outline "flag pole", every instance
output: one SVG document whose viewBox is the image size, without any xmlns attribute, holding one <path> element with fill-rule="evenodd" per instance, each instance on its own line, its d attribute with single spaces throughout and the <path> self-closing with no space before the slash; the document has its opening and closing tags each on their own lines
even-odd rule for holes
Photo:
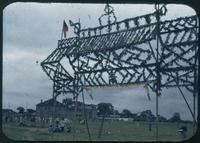
<svg viewBox="0 0 200 143">
<path fill-rule="evenodd" d="M 62 25 L 61 36 L 61 41 L 63 37 L 63 27 Z M 63 23 L 64 25 L 64 21 L 63 19 Z"/>
</svg>

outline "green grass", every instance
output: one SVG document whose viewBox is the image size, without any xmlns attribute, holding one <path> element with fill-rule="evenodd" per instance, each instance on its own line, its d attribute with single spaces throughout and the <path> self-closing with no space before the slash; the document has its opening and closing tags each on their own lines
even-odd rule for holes
<svg viewBox="0 0 200 143">
<path fill-rule="evenodd" d="M 109 121 L 105 121 L 103 129 L 102 136 L 99 140 L 97 137 L 100 124 L 100 121 L 89 121 L 89 126 L 91 134 L 92 140 L 99 141 L 97 140 L 106 141 L 155 141 L 156 139 L 156 126 L 152 124 L 152 130 L 153 131 L 149 132 L 148 127 L 148 123 L 144 122 L 137 122 Z M 3 124 L 3 131 L 8 138 L 15 140 L 26 140 L 43 141 L 47 140 L 66 141 L 72 141 L 73 139 L 73 133 L 48 133 L 47 128 L 36 128 L 24 127 L 20 127 L 15 124 Z M 180 133 L 177 132 L 179 126 L 175 123 L 159 123 L 158 132 L 158 140 L 163 141 L 182 141 Z M 88 136 L 87 131 L 85 125 L 80 125 L 76 125 L 77 132 L 75 135 L 75 140 L 78 141 L 88 141 Z M 187 128 L 188 126 L 187 139 L 193 136 L 193 131 L 192 124 L 187 124 Z M 110 133 L 109 135 L 107 132 L 108 130 Z"/>
</svg>

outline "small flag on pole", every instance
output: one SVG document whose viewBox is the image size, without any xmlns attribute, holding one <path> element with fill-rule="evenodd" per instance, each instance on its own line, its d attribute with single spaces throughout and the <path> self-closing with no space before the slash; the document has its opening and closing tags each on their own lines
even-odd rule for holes
<svg viewBox="0 0 200 143">
<path fill-rule="evenodd" d="M 65 19 L 63 22 L 63 28 L 64 36 L 66 39 L 66 34 L 68 31 L 68 27 L 66 23 L 65 24 Z"/>
</svg>

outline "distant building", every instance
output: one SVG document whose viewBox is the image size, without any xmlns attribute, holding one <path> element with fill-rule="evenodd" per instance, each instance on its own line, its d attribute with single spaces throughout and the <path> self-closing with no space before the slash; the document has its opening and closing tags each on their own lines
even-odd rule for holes
<svg viewBox="0 0 200 143">
<path fill-rule="evenodd" d="M 17 116 L 18 118 L 18 113 L 14 111 L 11 109 L 2 109 L 2 118 L 3 122 L 10 122 L 14 121 Z"/>
<path fill-rule="evenodd" d="M 43 102 L 42 99 L 40 104 L 39 102 L 36 106 L 36 116 L 42 118 L 53 118 L 51 117 L 60 118 L 65 118 L 72 119 L 74 115 L 75 103 L 72 99 L 68 98 L 64 100 L 63 99 L 63 103 L 61 103 L 56 100 L 55 99 L 55 104 L 53 98 L 50 99 Z M 85 106 L 86 116 L 90 119 L 95 119 L 97 116 L 97 106 L 92 104 L 85 104 Z M 77 106 L 77 116 L 81 118 L 82 117 L 84 117 L 83 103 L 78 101 Z"/>
</svg>

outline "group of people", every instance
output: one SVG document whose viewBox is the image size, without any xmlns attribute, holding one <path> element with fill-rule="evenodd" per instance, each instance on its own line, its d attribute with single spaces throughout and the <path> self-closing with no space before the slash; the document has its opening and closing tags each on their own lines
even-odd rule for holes
<svg viewBox="0 0 200 143">
<path fill-rule="evenodd" d="M 50 133 L 59 132 L 64 132 L 65 131 L 69 133 L 71 132 L 71 125 L 69 120 L 64 120 L 64 118 L 62 118 L 59 122 L 59 119 L 56 119 L 54 127 L 51 123 L 50 126 L 49 125 L 48 130 Z M 65 127 L 66 125 L 66 129 Z"/>
<path fill-rule="evenodd" d="M 63 131 L 70 133 L 71 131 L 71 121 L 67 119 L 62 118 L 59 122 L 59 119 L 57 118 L 55 122 L 55 125 L 53 126 L 51 121 L 51 123 L 48 128 L 48 130 L 50 133 L 61 132 L 65 132 Z M 85 124 L 85 120 L 81 120 L 79 121 L 80 125 L 84 125 Z"/>
</svg>

